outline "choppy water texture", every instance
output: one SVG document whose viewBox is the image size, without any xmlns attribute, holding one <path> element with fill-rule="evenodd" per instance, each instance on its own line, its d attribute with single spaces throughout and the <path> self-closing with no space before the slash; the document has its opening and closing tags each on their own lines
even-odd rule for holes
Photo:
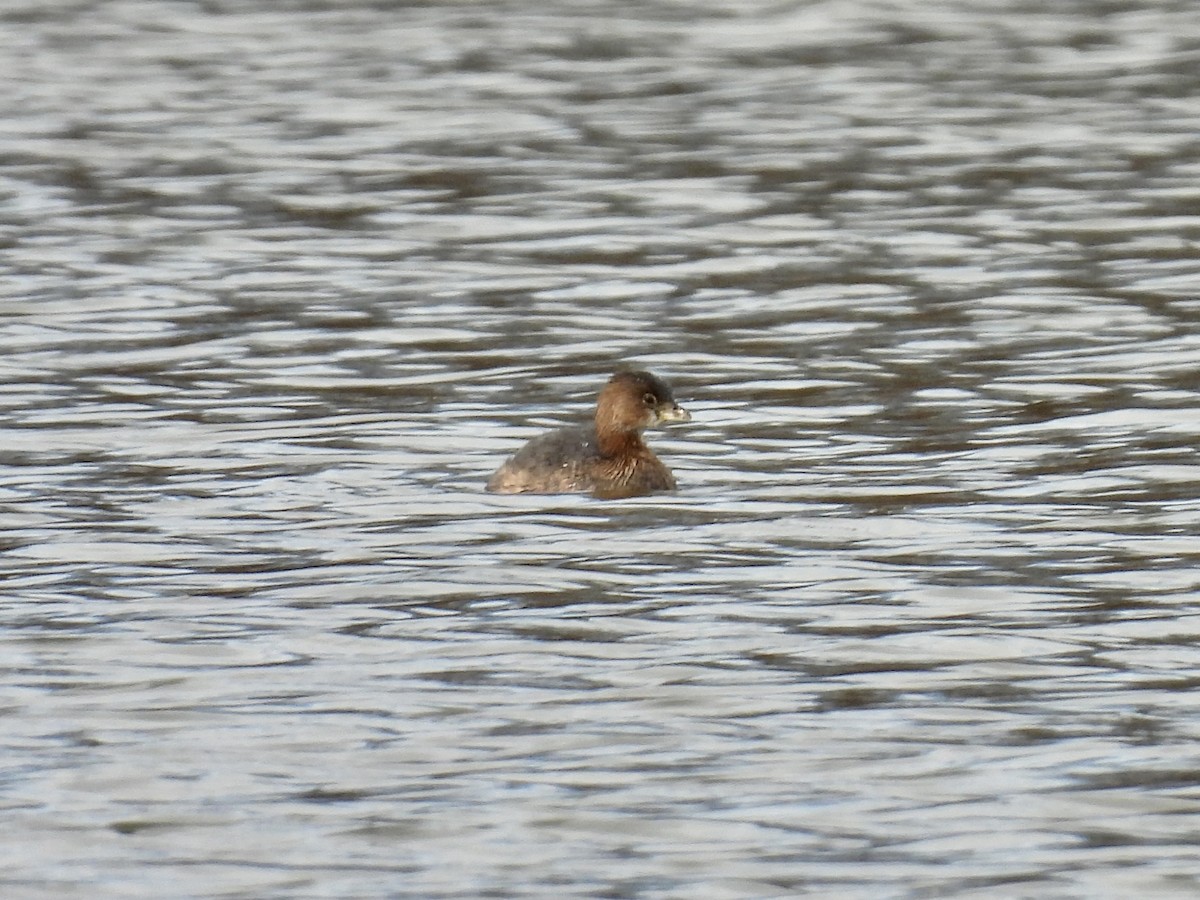
<svg viewBox="0 0 1200 900">
<path fill-rule="evenodd" d="M 0 435 L 3 568 L 0 893 L 6 898 L 932 898 L 1191 898 L 1200 893 L 1200 536 L 1200 16 L 1185 2 L 625 2 L 27 2 L 0 10 Z M 695 422 L 651 437 L 682 483 L 678 495 L 624 500 L 485 495 L 486 475 L 531 433 L 586 417 L 595 390 L 621 361 L 668 376 Z"/>
</svg>

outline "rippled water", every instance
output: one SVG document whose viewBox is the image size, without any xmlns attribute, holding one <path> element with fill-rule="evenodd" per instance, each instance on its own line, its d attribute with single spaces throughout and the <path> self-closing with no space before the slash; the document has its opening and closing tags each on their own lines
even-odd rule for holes
<svg viewBox="0 0 1200 900">
<path fill-rule="evenodd" d="M 1200 22 L 1191 3 L 1122 0 L 1062 3 L 788 2 L 170 2 L 39 0 L 0 8 L 0 338 L 0 517 L 4 558 L 0 890 L 6 898 L 766 898 L 1191 898 L 1200 893 L 1200 534 Z M 484 494 L 485 477 L 530 434 L 586 416 L 598 385 L 623 361 L 667 375 L 695 421 L 650 437 L 681 483 L 679 494 L 619 501 Z"/>
</svg>

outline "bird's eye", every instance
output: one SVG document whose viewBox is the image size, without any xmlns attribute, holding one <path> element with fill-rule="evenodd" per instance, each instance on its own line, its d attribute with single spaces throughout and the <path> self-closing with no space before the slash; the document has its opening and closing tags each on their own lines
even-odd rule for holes
<svg viewBox="0 0 1200 900">
<path fill-rule="evenodd" d="M 649 407 L 655 407 L 657 404 L 657 398 L 653 393 L 649 392 L 644 394 L 643 399 L 644 404 Z"/>
</svg>

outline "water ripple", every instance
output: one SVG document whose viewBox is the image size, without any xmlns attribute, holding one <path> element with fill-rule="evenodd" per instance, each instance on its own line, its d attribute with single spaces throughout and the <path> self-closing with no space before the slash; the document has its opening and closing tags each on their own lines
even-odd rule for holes
<svg viewBox="0 0 1200 900">
<path fill-rule="evenodd" d="M 988 5 L 578 2 L 568 11 L 525 4 L 215 3 L 196 6 L 42 0 L 0 10 L 5 55 L 0 215 L 8 276 L 0 287 L 0 513 L 5 584 L 4 876 L 5 897 L 162 897 L 266 897 L 1062 897 L 1194 896 L 1196 817 L 1197 428 L 1197 23 L 1188 4 L 1139 2 L 1062 10 L 1009 0 Z M 619 362 L 648 366 L 670 378 L 694 422 L 649 438 L 680 479 L 678 494 L 622 500 L 486 495 L 486 475 L 532 433 L 588 417 L 597 387 Z"/>
</svg>

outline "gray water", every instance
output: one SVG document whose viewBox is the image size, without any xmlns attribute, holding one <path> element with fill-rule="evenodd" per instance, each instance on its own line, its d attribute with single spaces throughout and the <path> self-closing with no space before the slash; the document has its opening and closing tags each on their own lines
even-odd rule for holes
<svg viewBox="0 0 1200 900">
<path fill-rule="evenodd" d="M 1196 897 L 1200 892 L 1200 253 L 1200 17 L 1190 2 L 580 0 L 568 3 L 11 1 L 0 7 L 0 578 L 0 823 L 0 895 L 6 898 L 1040 898 Z M 649 436 L 681 482 L 678 494 L 617 501 L 484 494 L 486 476 L 531 434 L 586 418 L 598 387 L 623 362 L 669 377 L 694 422 Z"/>
</svg>

